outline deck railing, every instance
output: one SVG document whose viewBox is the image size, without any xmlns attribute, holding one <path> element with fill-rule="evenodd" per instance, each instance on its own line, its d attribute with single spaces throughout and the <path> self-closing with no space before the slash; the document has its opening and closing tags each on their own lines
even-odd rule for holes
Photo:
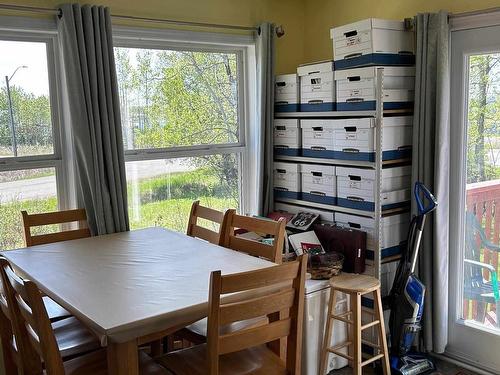
<svg viewBox="0 0 500 375">
<path fill-rule="evenodd" d="M 468 184 L 466 190 L 466 203 L 467 211 L 473 213 L 482 227 L 487 238 L 496 245 L 500 245 L 500 180 L 492 180 L 483 182 Z M 465 319 L 473 319 L 481 322 L 490 323 L 492 319 L 499 318 L 494 304 L 487 304 L 475 301 L 471 301 L 465 300 L 463 314 Z M 481 249 L 480 261 L 494 266 L 500 272 L 499 263 L 500 253 L 486 249 Z M 483 276 L 486 280 L 490 281 L 490 274 L 485 270 Z"/>
</svg>

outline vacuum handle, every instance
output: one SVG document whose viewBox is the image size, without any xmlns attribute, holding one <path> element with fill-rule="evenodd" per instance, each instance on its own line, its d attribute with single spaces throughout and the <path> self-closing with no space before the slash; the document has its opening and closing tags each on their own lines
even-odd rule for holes
<svg viewBox="0 0 500 375">
<path fill-rule="evenodd" d="M 436 209 L 437 205 L 437 200 L 434 196 L 424 184 L 420 182 L 416 182 L 414 188 L 414 194 L 417 205 L 419 215 L 425 215 L 430 212 Z M 426 199 L 428 204 L 424 206 Z M 422 194 L 423 198 L 420 198 Z"/>
</svg>

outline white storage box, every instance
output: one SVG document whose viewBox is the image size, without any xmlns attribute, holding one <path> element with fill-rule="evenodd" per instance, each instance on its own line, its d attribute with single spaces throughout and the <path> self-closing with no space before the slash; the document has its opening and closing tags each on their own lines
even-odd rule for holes
<svg viewBox="0 0 500 375">
<path fill-rule="evenodd" d="M 335 71 L 335 76 L 337 95 L 337 110 L 341 111 L 364 110 L 376 110 L 376 71 L 378 67 L 365 67 L 339 71 Z M 415 67 L 384 67 L 384 78 L 383 93 L 384 109 L 388 110 L 393 109 L 405 109 L 413 107 L 415 78 Z"/>
<path fill-rule="evenodd" d="M 376 139 L 375 141 L 376 134 L 375 130 L 376 124 L 376 119 L 372 118 L 362 118 L 358 119 L 336 120 L 341 122 L 343 126 L 335 128 L 335 159 L 352 160 L 375 161 Z M 411 157 L 412 137 L 412 130 L 413 116 L 403 116 L 401 117 L 386 117 L 383 119 L 382 156 L 382 160 L 391 160 Z"/>
<path fill-rule="evenodd" d="M 309 212 L 314 213 L 319 215 L 319 221 L 331 223 L 335 222 L 335 213 L 333 212 L 319 209 L 299 206 L 294 205 L 285 203 L 275 202 L 274 209 L 276 210 L 283 211 L 291 213 L 296 214 L 300 212 Z"/>
<path fill-rule="evenodd" d="M 301 374 L 306 375 L 315 375 L 319 374 L 320 363 L 321 359 L 321 352 L 326 325 L 328 305 L 330 294 L 329 280 L 306 280 L 305 293 L 303 335 L 302 352 L 302 369 Z M 335 319 L 331 340 L 329 346 L 335 346 L 347 340 L 347 324 Z M 328 357 L 327 372 L 347 366 L 348 363 L 346 359 L 338 355 L 330 354 Z M 337 301 L 334 313 L 339 315 L 349 310 L 349 304 L 347 296 L 343 293 L 337 292 Z M 342 352 L 347 354 L 347 346 Z"/>
<path fill-rule="evenodd" d="M 404 21 L 399 21 L 370 18 L 346 25 L 331 29 L 330 34 L 333 44 L 333 54 L 335 62 L 335 69 L 338 70 L 361 66 L 374 65 L 411 65 L 415 63 L 414 50 L 414 33 L 405 29 Z"/>
<path fill-rule="evenodd" d="M 273 128 L 274 150 L 274 154 L 277 155 L 300 156 L 301 150 L 301 133 L 298 119 L 274 119 Z"/>
<path fill-rule="evenodd" d="M 338 167 L 336 168 L 337 182 L 337 204 L 343 207 L 371 211 L 375 211 L 375 196 L 376 192 L 375 179 L 375 170 L 369 169 Z M 382 180 L 381 195 L 382 209 L 389 209 L 405 205 L 411 198 L 410 190 L 411 180 L 411 166 L 403 166 L 405 167 L 384 168 L 382 171 L 381 182 Z"/>
<path fill-rule="evenodd" d="M 327 158 L 335 158 L 334 150 L 335 138 L 335 127 L 342 126 L 338 121 L 329 119 L 320 120 L 313 119 L 315 120 L 301 120 L 300 124 L 302 135 L 302 156 L 306 157 Z"/>
<path fill-rule="evenodd" d="M 274 165 L 273 175 L 274 185 L 274 194 L 276 198 L 284 198 L 299 199 L 301 190 L 300 187 L 300 164 L 292 163 L 279 162 L 275 162 Z"/>
<path fill-rule="evenodd" d="M 327 62 L 317 63 L 299 66 L 297 70 L 300 82 L 300 110 L 308 112 L 313 111 L 336 111 L 336 95 L 333 62 L 329 61 Z"/>
<path fill-rule="evenodd" d="M 382 259 L 400 254 L 406 242 L 410 218 L 409 212 L 397 215 L 385 216 L 381 218 L 381 235 L 380 242 Z M 375 219 L 343 213 L 337 213 L 335 218 L 338 225 L 360 230 L 367 233 L 367 249 L 366 260 L 374 261 L 374 251 L 376 243 L 375 232 Z"/>
<path fill-rule="evenodd" d="M 308 201 L 326 204 L 336 205 L 336 181 L 335 168 L 334 166 L 324 165 L 302 164 L 301 169 L 301 185 L 302 199 Z"/>
<path fill-rule="evenodd" d="M 291 74 L 277 75 L 275 78 L 275 112 L 295 112 L 299 111 L 299 102 L 300 104 L 299 95 L 300 89 L 298 75 L 294 73 L 295 74 Z"/>
</svg>

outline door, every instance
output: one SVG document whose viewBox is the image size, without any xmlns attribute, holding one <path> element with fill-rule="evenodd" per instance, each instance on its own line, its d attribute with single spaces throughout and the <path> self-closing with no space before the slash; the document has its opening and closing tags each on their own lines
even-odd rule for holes
<svg viewBox="0 0 500 375">
<path fill-rule="evenodd" d="M 453 31 L 451 35 L 451 149 L 452 156 L 450 196 L 451 200 L 450 267 L 449 334 L 448 354 L 483 369 L 496 373 L 500 373 L 500 335 L 498 281 L 500 246 L 500 38 L 500 26 Z"/>
</svg>

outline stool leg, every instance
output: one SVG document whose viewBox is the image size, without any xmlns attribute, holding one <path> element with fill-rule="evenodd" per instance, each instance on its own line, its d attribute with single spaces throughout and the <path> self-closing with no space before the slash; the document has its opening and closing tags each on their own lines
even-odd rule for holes
<svg viewBox="0 0 500 375">
<path fill-rule="evenodd" d="M 362 364 L 361 333 L 361 293 L 353 293 L 351 299 L 353 315 L 353 333 L 352 331 L 353 339 L 353 370 L 354 375 L 362 375 L 362 369 L 361 362 Z"/>
<path fill-rule="evenodd" d="M 391 371 L 390 372 L 390 367 L 388 351 L 386 335 L 384 319 L 383 312 L 383 308 L 381 298 L 380 288 L 374 291 L 374 298 L 376 313 L 380 322 L 378 326 L 379 339 L 379 343 L 381 343 L 381 348 L 383 352 L 384 356 L 382 360 L 383 371 L 384 375 L 390 375 Z"/>
<path fill-rule="evenodd" d="M 323 341 L 323 345 L 322 349 L 321 358 L 320 375 L 325 375 L 328 367 L 328 363 L 329 353 L 328 349 L 330 346 L 333 328 L 334 320 L 332 317 L 335 311 L 337 291 L 332 288 L 330 290 L 330 298 L 329 300 L 326 324 Z"/>
</svg>

